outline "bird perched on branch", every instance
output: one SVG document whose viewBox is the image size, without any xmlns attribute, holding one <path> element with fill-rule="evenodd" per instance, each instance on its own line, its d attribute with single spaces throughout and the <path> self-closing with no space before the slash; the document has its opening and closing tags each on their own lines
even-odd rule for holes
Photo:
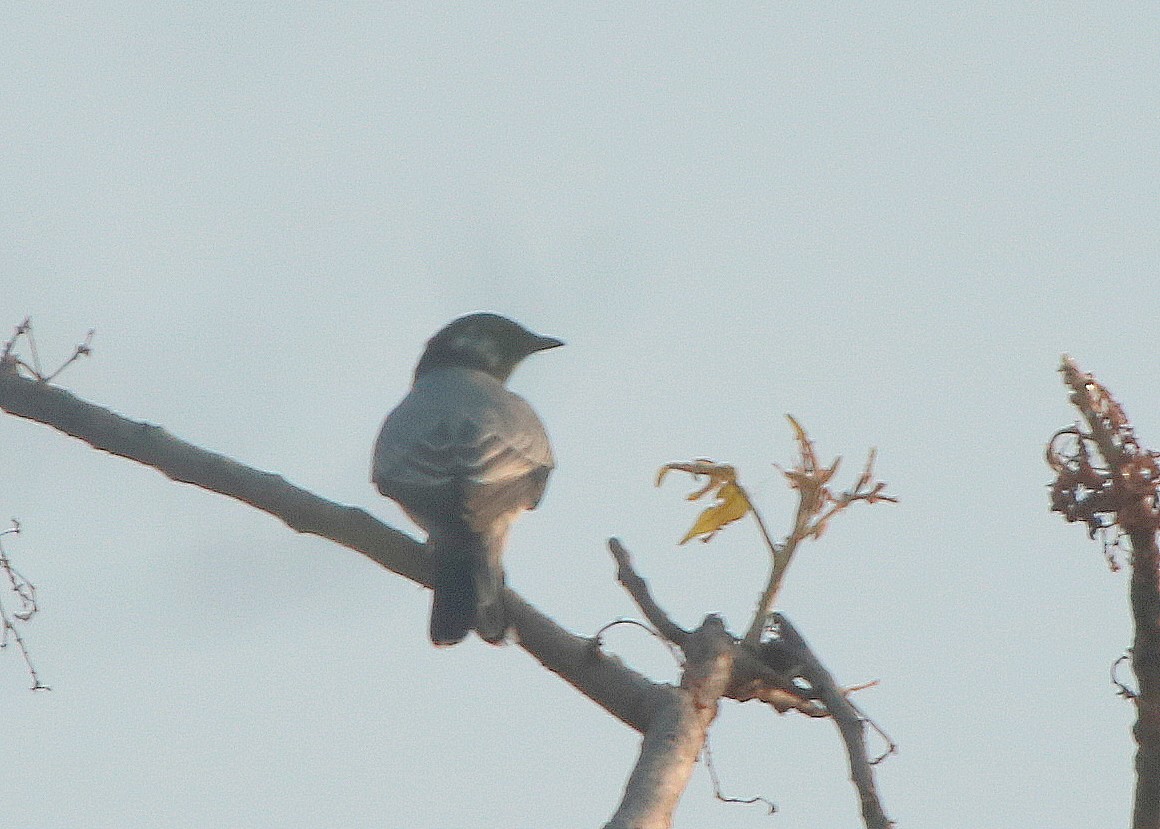
<svg viewBox="0 0 1160 829">
<path fill-rule="evenodd" d="M 504 386 L 515 367 L 528 355 L 564 344 L 558 339 L 537 335 L 512 320 L 490 313 L 476 313 L 456 319 L 431 337 L 415 371 L 412 390 L 385 420 L 375 446 L 371 479 L 380 493 L 396 501 L 428 535 L 427 546 L 433 566 L 433 598 L 429 634 L 435 646 L 455 645 L 473 629 L 485 640 L 496 645 L 504 641 L 508 625 L 503 603 L 504 577 L 501 559 L 511 524 L 521 511 L 537 507 L 554 464 L 550 443 L 541 421 L 527 402 Z"/>
</svg>

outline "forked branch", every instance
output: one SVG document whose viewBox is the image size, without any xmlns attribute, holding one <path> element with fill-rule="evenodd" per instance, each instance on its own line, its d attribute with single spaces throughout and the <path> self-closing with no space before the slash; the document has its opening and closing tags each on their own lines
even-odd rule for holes
<svg viewBox="0 0 1160 829">
<path fill-rule="evenodd" d="M 757 647 L 732 637 L 714 639 L 719 643 L 727 641 L 732 651 L 728 681 L 719 694 L 739 701 L 761 700 L 780 712 L 797 710 L 811 717 L 833 717 L 846 746 L 853 782 L 858 792 L 865 824 L 870 829 L 886 829 L 892 824 L 885 816 L 874 782 L 872 766 L 896 749 L 894 743 L 849 700 L 851 692 L 875 683 L 849 688 L 838 687 L 831 675 L 785 616 L 774 613 L 772 628 Z M 637 604 L 652 626 L 686 654 L 685 677 L 689 677 L 698 656 L 696 649 L 707 626 L 721 624 L 717 617 L 710 617 L 699 631 L 685 631 L 670 618 L 653 595 L 645 579 L 634 569 L 630 555 L 622 543 L 610 538 L 609 548 L 617 564 L 617 578 Z M 869 724 L 887 742 L 887 749 L 877 758 L 868 758 L 863 729 Z M 769 802 L 762 798 L 752 798 L 735 802 Z M 692 720 L 685 720 L 685 727 L 691 727 Z"/>
<path fill-rule="evenodd" d="M 790 469 L 779 468 L 799 497 L 792 529 L 782 541 L 775 542 L 759 510 L 741 483 L 733 466 L 702 459 L 690 462 L 666 464 L 659 472 L 656 483 L 660 484 L 669 471 L 682 471 L 708 481 L 686 498 L 692 501 L 711 495 L 714 500 L 702 513 L 680 543 L 684 544 L 695 538 L 707 543 L 724 527 L 748 515 L 754 516 L 772 563 L 769 580 L 758 601 L 745 641 L 753 648 L 760 642 L 790 564 L 801 543 L 810 539 L 820 539 L 834 517 L 855 503 L 897 502 L 897 498 L 885 494 L 886 483 L 876 479 L 874 472 L 875 450 L 871 450 L 862 473 L 850 489 L 835 493 L 830 484 L 840 465 L 840 456 L 827 467 L 819 461 L 814 445 L 801 425 L 792 416 L 786 415 L 794 431 L 799 453 L 798 463 Z"/>
</svg>

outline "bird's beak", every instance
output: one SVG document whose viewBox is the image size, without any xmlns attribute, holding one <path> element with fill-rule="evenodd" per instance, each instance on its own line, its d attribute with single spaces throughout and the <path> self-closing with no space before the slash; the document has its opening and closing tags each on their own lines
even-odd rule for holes
<svg viewBox="0 0 1160 829">
<path fill-rule="evenodd" d="M 537 335 L 532 344 L 532 353 L 558 347 L 565 344 L 563 341 L 556 338 Z"/>
</svg>

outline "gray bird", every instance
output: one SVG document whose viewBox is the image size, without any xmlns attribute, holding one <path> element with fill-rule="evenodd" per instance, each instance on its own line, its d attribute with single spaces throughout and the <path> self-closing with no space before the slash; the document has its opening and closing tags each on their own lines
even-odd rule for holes
<svg viewBox="0 0 1160 829">
<path fill-rule="evenodd" d="M 477 313 L 456 319 L 430 338 L 415 371 L 412 390 L 385 420 L 375 446 L 371 479 L 380 493 L 398 502 L 412 519 L 428 533 L 427 547 L 432 560 L 434 584 L 429 636 L 436 646 L 456 645 L 474 628 L 486 642 L 503 643 L 508 626 L 503 603 L 504 577 L 501 559 L 511 524 L 521 511 L 537 507 L 554 464 L 550 443 L 541 421 L 527 402 L 504 386 L 513 369 L 529 354 L 563 345 L 559 339 L 537 335 L 511 320 L 495 314 Z"/>
</svg>

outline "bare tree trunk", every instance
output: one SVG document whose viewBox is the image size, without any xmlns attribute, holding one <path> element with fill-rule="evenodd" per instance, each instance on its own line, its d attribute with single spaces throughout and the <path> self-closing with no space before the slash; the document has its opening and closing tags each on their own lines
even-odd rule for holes
<svg viewBox="0 0 1160 829">
<path fill-rule="evenodd" d="M 1135 763 L 1137 778 L 1132 825 L 1133 829 L 1157 829 L 1160 825 L 1160 588 L 1158 578 L 1160 561 L 1155 532 L 1149 529 L 1132 532 L 1132 574 L 1130 595 L 1135 631 L 1132 653 L 1132 665 L 1138 681 L 1138 694 L 1134 700 L 1137 710 L 1137 720 L 1132 731 L 1138 747 Z"/>
<path fill-rule="evenodd" d="M 1132 570 L 1130 599 L 1135 631 L 1131 657 L 1138 684 L 1137 693 L 1121 687 L 1122 694 L 1134 700 L 1138 716 L 1132 732 L 1138 747 L 1136 759 L 1137 784 L 1133 809 L 1132 829 L 1160 829 L 1160 578 L 1160 556 L 1155 535 L 1160 524 L 1160 466 L 1157 453 L 1141 447 L 1124 410 L 1105 387 L 1065 355 L 1060 370 L 1071 392 L 1070 399 L 1084 418 L 1086 429 L 1077 424 L 1057 431 L 1048 445 L 1047 460 L 1058 475 L 1052 489 L 1052 510 L 1061 513 L 1068 521 L 1086 523 L 1090 537 L 1103 536 L 1106 556 L 1125 534 L 1131 541 Z M 1109 554 L 1114 569 L 1119 568 Z"/>
</svg>

